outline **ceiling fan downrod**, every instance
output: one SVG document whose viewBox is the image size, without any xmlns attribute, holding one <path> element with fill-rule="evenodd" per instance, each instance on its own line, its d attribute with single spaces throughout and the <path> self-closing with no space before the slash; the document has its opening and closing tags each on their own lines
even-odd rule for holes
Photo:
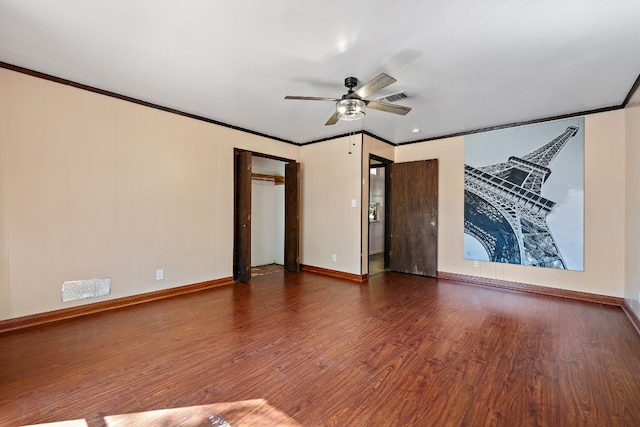
<svg viewBox="0 0 640 427">
<path fill-rule="evenodd" d="M 349 88 L 348 89 L 349 94 L 353 93 L 353 88 L 357 86 L 358 84 L 358 79 L 354 77 L 349 77 L 345 78 L 345 87 Z"/>
</svg>

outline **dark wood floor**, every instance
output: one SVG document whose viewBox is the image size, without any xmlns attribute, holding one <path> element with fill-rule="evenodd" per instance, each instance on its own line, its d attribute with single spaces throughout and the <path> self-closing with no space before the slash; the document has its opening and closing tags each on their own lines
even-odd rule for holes
<svg viewBox="0 0 640 427">
<path fill-rule="evenodd" d="M 0 426 L 82 419 L 90 426 L 103 425 L 109 416 L 155 410 L 265 399 L 269 407 L 291 418 L 290 425 L 317 426 L 599 426 L 640 426 L 640 338 L 620 308 L 386 272 L 372 277 L 367 284 L 359 284 L 308 273 L 276 273 L 254 278 L 251 285 L 237 284 L 49 325 L 0 335 Z"/>
</svg>

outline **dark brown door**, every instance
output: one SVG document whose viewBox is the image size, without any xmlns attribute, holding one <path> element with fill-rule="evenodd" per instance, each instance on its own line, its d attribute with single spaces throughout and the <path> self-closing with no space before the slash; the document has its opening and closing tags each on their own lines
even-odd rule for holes
<svg viewBox="0 0 640 427">
<path fill-rule="evenodd" d="M 285 223 L 284 264 L 285 271 L 292 272 L 298 272 L 300 268 L 299 261 L 300 229 L 300 163 L 291 162 L 285 165 Z"/>
<path fill-rule="evenodd" d="M 251 219 L 252 155 L 250 152 L 238 151 L 235 155 L 234 220 L 234 280 L 244 282 L 248 282 L 251 277 Z"/>
<path fill-rule="evenodd" d="M 438 186 L 438 165 L 437 160 L 427 160 L 404 163 L 395 163 L 390 165 L 390 241 L 389 268 L 394 271 L 426 276 L 437 277 L 437 208 Z"/>
</svg>

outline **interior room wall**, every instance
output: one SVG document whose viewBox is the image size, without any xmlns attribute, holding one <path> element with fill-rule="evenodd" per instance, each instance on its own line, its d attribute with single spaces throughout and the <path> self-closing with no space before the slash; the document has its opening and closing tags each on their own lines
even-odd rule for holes
<svg viewBox="0 0 640 427">
<path fill-rule="evenodd" d="M 637 108 L 585 116 L 585 272 L 577 272 L 481 262 L 479 269 L 462 257 L 464 137 L 394 147 L 367 135 L 350 136 L 301 147 L 188 118 L 6 70 L 0 69 L 0 278 L 0 320 L 231 276 L 233 261 L 233 201 L 234 147 L 302 162 L 302 263 L 355 274 L 367 273 L 368 218 L 368 153 L 397 161 L 439 158 L 439 270 L 450 272 L 635 299 L 638 290 L 637 245 L 639 203 L 635 190 L 639 115 Z M 107 276 L 113 279 L 110 296 L 62 304 L 60 294 L 63 281 Z M 155 269 L 164 268 L 164 281 L 155 281 Z M 625 146 L 628 157 L 625 169 Z"/>
<path fill-rule="evenodd" d="M 272 181 L 253 179 L 252 185 L 251 262 L 252 266 L 258 266 L 276 263 L 277 264 L 284 265 L 284 184 L 277 185 Z M 278 176 L 284 177 L 284 162 L 257 156 L 252 157 L 252 169 L 254 173 Z"/>
<path fill-rule="evenodd" d="M 361 214 L 362 210 L 361 175 L 362 135 L 356 134 L 301 147 L 302 213 L 302 239 L 301 264 L 359 275 L 361 266 Z M 336 255 L 336 260 L 332 261 L 332 255 Z"/>
<path fill-rule="evenodd" d="M 640 184 L 640 171 L 638 167 L 640 163 L 640 90 L 633 99 L 633 107 L 625 109 L 626 119 L 626 169 L 626 194 L 625 229 L 626 233 L 625 260 L 625 289 L 624 296 L 627 304 L 640 319 L 640 265 L 638 261 L 640 257 L 640 192 L 637 188 Z"/>
<path fill-rule="evenodd" d="M 517 282 L 618 297 L 624 296 L 625 207 L 625 115 L 623 110 L 585 116 L 585 241 L 584 246 L 585 270 L 581 272 L 487 262 L 480 262 L 476 269 L 472 261 L 463 259 L 464 136 L 396 147 L 395 162 L 429 159 L 439 159 L 439 210 L 438 271 Z"/>
<path fill-rule="evenodd" d="M 395 147 L 381 140 L 365 134 L 362 138 L 362 163 L 361 168 L 362 172 L 361 180 L 362 184 L 361 195 L 361 199 L 363 200 L 361 214 L 361 222 L 362 226 L 361 233 L 362 238 L 361 243 L 361 270 L 362 274 L 368 274 L 368 255 L 369 236 L 368 213 L 369 181 L 369 169 L 370 155 L 372 154 L 387 160 L 393 161 L 395 154 Z"/>
<path fill-rule="evenodd" d="M 299 161 L 300 147 L 150 108 L 0 68 L 0 160 L 2 167 L 0 174 L 0 269 L 0 298 L 3 302 L 0 320 L 232 276 L 233 259 L 234 147 Z M 112 277 L 111 295 L 63 304 L 60 293 L 63 281 Z M 164 269 L 164 280 L 155 281 L 155 269 Z"/>
<path fill-rule="evenodd" d="M 7 158 L 5 144 L 1 142 L 8 138 L 8 127 L 7 122 L 9 119 L 9 105 L 8 98 L 4 96 L 0 96 L 0 320 L 4 313 L 9 313 L 10 306 L 9 293 L 8 247 L 6 226 L 4 218 L 7 217 L 5 189 L 7 185 Z M 0 93 L 4 94 L 9 92 L 8 81 L 0 77 Z"/>
</svg>

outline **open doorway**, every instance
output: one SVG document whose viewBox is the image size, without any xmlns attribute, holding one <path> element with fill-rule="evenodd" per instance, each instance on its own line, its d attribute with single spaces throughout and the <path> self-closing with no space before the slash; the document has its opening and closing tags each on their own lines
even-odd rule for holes
<svg viewBox="0 0 640 427">
<path fill-rule="evenodd" d="M 368 275 L 370 276 L 384 272 L 388 264 L 388 241 L 387 234 L 388 221 L 387 186 L 388 182 L 387 167 L 390 161 L 371 154 L 369 164 L 369 203 L 368 218 L 369 230 L 368 234 L 369 238 L 368 247 Z"/>
<path fill-rule="evenodd" d="M 252 156 L 251 207 L 252 224 L 251 231 L 251 277 L 284 271 L 285 211 L 285 162 L 255 155 Z"/>
<path fill-rule="evenodd" d="M 279 271 L 299 272 L 299 254 L 300 164 L 290 160 L 236 149 L 234 172 L 235 176 L 234 193 L 234 240 L 233 269 L 235 281 L 248 282 L 253 275 L 259 275 Z"/>
</svg>

